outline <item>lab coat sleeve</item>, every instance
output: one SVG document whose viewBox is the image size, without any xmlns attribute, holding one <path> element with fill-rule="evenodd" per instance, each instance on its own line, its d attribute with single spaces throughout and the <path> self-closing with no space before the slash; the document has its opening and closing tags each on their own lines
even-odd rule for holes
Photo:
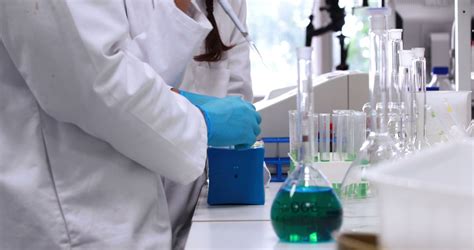
<svg viewBox="0 0 474 250">
<path fill-rule="evenodd" d="M 180 183 L 189 183 L 201 175 L 205 164 L 207 144 L 207 129 L 201 112 L 184 98 L 170 91 L 164 81 L 150 66 L 127 51 L 128 45 L 131 40 L 123 1 L 70 0 L 52 1 L 0 1 L 0 36 L 12 59 L 40 105 L 49 115 L 60 121 L 75 124 L 87 133 L 107 142 L 119 152 L 154 172 Z M 203 29 L 202 25 L 183 15 L 178 24 L 185 30 Z M 169 48 L 177 53 L 182 48 Z M 175 7 L 173 0 L 163 0 L 171 4 Z"/>
<path fill-rule="evenodd" d="M 230 44 L 235 46 L 226 53 L 229 61 L 230 78 L 228 84 L 227 95 L 237 95 L 241 96 L 246 100 L 250 102 L 252 101 L 253 97 L 252 85 L 250 71 L 249 46 L 247 42 L 235 25 L 231 34 Z M 236 1 L 232 1 L 232 5 L 237 14 L 245 27 L 247 27 L 246 20 L 247 13 L 246 0 L 238 0 Z"/>
</svg>

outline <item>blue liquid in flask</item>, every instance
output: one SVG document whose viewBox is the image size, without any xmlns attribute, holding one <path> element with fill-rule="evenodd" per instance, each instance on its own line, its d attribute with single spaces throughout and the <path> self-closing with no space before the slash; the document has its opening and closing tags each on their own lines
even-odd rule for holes
<svg viewBox="0 0 474 250">
<path fill-rule="evenodd" d="M 271 219 L 274 230 L 280 239 L 287 242 L 305 242 L 314 243 L 332 241 L 331 233 L 339 229 L 342 223 L 342 209 L 341 204 L 333 190 L 329 187 L 311 186 L 307 187 L 303 186 L 288 186 L 281 189 L 278 193 L 273 203 L 271 210 Z"/>
</svg>

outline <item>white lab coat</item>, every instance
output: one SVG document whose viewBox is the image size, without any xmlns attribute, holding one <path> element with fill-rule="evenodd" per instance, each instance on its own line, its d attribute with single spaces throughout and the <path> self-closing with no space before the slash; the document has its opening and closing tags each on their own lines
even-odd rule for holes
<svg viewBox="0 0 474 250">
<path fill-rule="evenodd" d="M 223 58 L 217 62 L 200 62 L 192 60 L 187 67 L 183 81 L 178 86 L 180 89 L 201 94 L 219 97 L 232 96 L 240 96 L 251 103 L 253 98 L 251 77 L 250 72 L 249 45 L 219 4 L 215 0 L 214 7 L 214 14 L 222 41 L 226 45 L 234 45 L 234 47 L 223 54 Z M 233 0 L 229 2 L 243 24 L 246 26 L 246 21 L 247 9 L 245 0 Z M 199 55 L 205 52 L 204 42 L 195 55 Z M 205 11 L 205 1 L 201 0 L 197 2 L 201 7 Z"/>
<path fill-rule="evenodd" d="M 212 26 L 198 10 L 192 19 L 175 7 L 174 0 L 160 0 L 98 1 L 94 0 L 32 1 L 0 0 L 0 250 L 19 249 L 169 249 L 171 244 L 170 221 L 161 176 L 183 183 L 189 183 L 202 175 L 206 157 L 207 141 L 207 129 L 200 111 L 184 98 L 170 91 L 166 83 L 180 82 L 184 67 Z M 128 19 L 137 8 L 143 8 L 141 15 L 149 21 L 141 30 L 133 30 Z"/>
<path fill-rule="evenodd" d="M 234 45 L 234 47 L 223 54 L 222 60 L 215 62 L 200 62 L 193 60 L 188 64 L 183 81 L 175 87 L 191 92 L 218 97 L 233 96 L 240 96 L 251 103 L 253 96 L 250 72 L 249 48 L 248 44 L 237 28 L 218 3 L 214 1 L 214 15 L 219 31 L 220 37 L 225 45 Z M 187 185 L 183 185 L 166 179 L 164 179 L 165 190 L 170 210 L 170 214 L 173 230 L 173 249 L 184 249 L 191 225 L 193 215 L 199 196 L 201 190 L 207 178 L 203 175 L 199 179 L 192 183 Z M 246 25 L 246 19 L 247 9 L 245 0 L 233 0 L 229 2 L 243 24 Z M 206 8 L 205 0 L 197 0 L 196 2 L 205 13 Z M 199 55 L 205 53 L 205 45 L 203 42 L 195 55 Z"/>
</svg>

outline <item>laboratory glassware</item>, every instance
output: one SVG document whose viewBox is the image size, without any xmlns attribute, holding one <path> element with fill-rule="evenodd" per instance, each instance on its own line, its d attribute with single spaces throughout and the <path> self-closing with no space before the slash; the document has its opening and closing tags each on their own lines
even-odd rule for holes
<svg viewBox="0 0 474 250">
<path fill-rule="evenodd" d="M 271 208 L 271 215 L 272 225 L 277 235 L 282 241 L 293 242 L 322 242 L 331 240 L 331 233 L 339 229 L 342 223 L 342 208 L 341 204 L 329 182 L 317 169 L 311 166 L 297 166 L 294 172 L 289 176 L 280 189 L 277 194 Z"/>
<path fill-rule="evenodd" d="M 388 39 L 387 50 L 388 54 L 387 57 L 388 61 L 387 66 L 387 71 L 388 75 L 387 80 L 388 96 L 388 100 L 389 104 L 392 103 L 400 103 L 401 100 L 400 95 L 400 87 L 398 83 L 399 57 L 398 55 L 399 51 L 403 49 L 402 32 L 404 31 L 401 29 L 390 29 L 388 32 Z"/>
<path fill-rule="evenodd" d="M 370 119 L 371 115 L 371 108 L 370 103 L 365 103 L 362 108 L 362 112 L 364 112 L 366 116 L 366 138 L 370 133 L 371 129 L 370 125 L 371 123 Z"/>
<path fill-rule="evenodd" d="M 470 124 L 469 125 L 466 130 L 467 135 L 470 137 L 474 137 L 474 120 L 471 120 Z"/>
<path fill-rule="evenodd" d="M 414 58 L 412 62 L 412 77 L 416 91 L 416 102 L 415 102 L 417 118 L 416 129 L 415 146 L 418 151 L 429 146 L 428 140 L 426 138 L 426 85 L 427 81 L 426 74 L 426 60 L 424 56 L 425 50 L 424 48 L 412 48 Z"/>
<path fill-rule="evenodd" d="M 428 105 L 427 108 L 427 122 L 431 125 L 430 129 L 431 133 L 431 137 L 432 141 L 430 141 L 431 144 L 435 144 L 437 142 L 447 142 L 450 140 L 449 135 L 449 127 L 446 126 L 445 122 L 442 122 L 438 114 L 438 112 Z"/>
<path fill-rule="evenodd" d="M 355 160 L 357 152 L 358 153 L 366 139 L 367 134 L 366 133 L 366 127 L 367 129 L 366 120 L 366 113 L 362 112 L 354 111 L 353 114 L 352 124 L 354 129 L 354 146 L 353 151 L 351 150 L 348 155 L 348 160 L 352 161 Z"/>
<path fill-rule="evenodd" d="M 326 162 L 330 161 L 330 156 L 331 156 L 330 152 L 331 136 L 331 114 L 327 113 L 320 113 L 319 116 L 319 160 L 322 162 Z"/>
<path fill-rule="evenodd" d="M 412 79 L 411 69 L 411 65 L 414 57 L 412 50 L 401 50 L 399 53 L 400 60 L 399 77 L 399 84 L 402 88 L 402 101 L 403 105 L 401 118 L 403 123 L 402 131 L 402 154 L 406 155 L 411 153 L 415 151 L 416 124 L 416 112 L 414 102 L 415 102 L 416 88 Z"/>
<path fill-rule="evenodd" d="M 304 163 L 311 164 L 314 159 L 313 153 L 314 151 L 314 131 L 312 119 L 313 113 L 313 96 L 311 62 L 312 47 L 302 47 L 297 50 L 298 66 L 297 64 L 298 74 L 297 99 L 297 112 L 296 127 L 298 148 L 297 153 L 297 161 L 300 165 Z"/>
<path fill-rule="evenodd" d="M 365 140 L 366 126 L 366 117 L 364 113 L 352 110 L 348 110 L 344 112 L 347 115 L 346 120 L 344 123 L 346 125 L 346 129 L 343 131 L 348 135 L 344 137 L 347 138 L 347 142 L 345 144 L 344 161 L 352 161 L 356 158 L 356 154 Z"/>
<path fill-rule="evenodd" d="M 429 84 L 428 83 L 428 87 L 437 87 L 440 89 L 438 90 L 446 91 L 450 91 L 455 90 L 455 86 L 454 85 L 449 78 L 449 68 L 447 67 L 433 67 L 432 70 L 432 78 Z"/>
<path fill-rule="evenodd" d="M 318 143 L 319 131 L 319 115 L 318 113 L 314 113 L 312 114 L 313 140 L 313 155 L 312 153 L 313 158 L 313 162 L 318 162 L 319 160 L 319 147 Z"/>
<path fill-rule="evenodd" d="M 403 130 L 402 129 L 403 124 L 402 121 L 402 108 L 401 103 L 397 103 L 391 102 L 388 106 L 388 119 L 387 123 L 388 131 L 390 135 L 396 144 L 399 150 L 403 149 L 402 134 Z"/>
<path fill-rule="evenodd" d="M 288 112 L 289 116 L 289 151 L 290 165 L 288 173 L 289 176 L 294 170 L 295 168 L 295 162 L 297 162 L 297 156 L 298 146 L 296 126 L 297 120 L 297 110 L 291 110 Z M 312 151 L 313 162 L 318 162 L 318 144 L 317 146 L 318 138 L 318 114 L 311 114 L 309 121 L 312 130 L 313 142 Z"/>
<path fill-rule="evenodd" d="M 289 175 L 292 173 L 295 168 L 295 166 L 294 162 L 296 162 L 297 156 L 298 143 L 296 138 L 297 136 L 296 126 L 297 118 L 297 111 L 295 110 L 290 110 L 289 112 L 288 110 L 289 120 L 289 150 L 290 164 L 288 174 Z"/>
<path fill-rule="evenodd" d="M 402 29 L 388 29 L 387 59 L 388 61 L 387 65 L 387 69 L 388 77 L 387 75 L 388 98 L 388 121 L 387 123 L 389 132 L 392 137 L 399 148 L 402 146 L 400 134 L 401 134 L 402 123 L 400 105 L 402 99 L 401 94 L 401 87 L 398 80 L 399 74 L 399 68 L 400 64 L 399 57 L 399 51 L 403 50 Z"/>
<path fill-rule="evenodd" d="M 300 48 L 298 51 L 298 73 L 297 116 L 296 127 L 298 146 L 296 168 L 283 184 L 276 196 L 271 208 L 271 219 L 273 228 L 278 237 L 283 241 L 292 242 L 310 242 L 314 243 L 321 242 L 330 241 L 332 232 L 339 229 L 342 223 L 342 207 L 328 180 L 320 173 L 311 159 L 312 151 L 309 150 L 313 137 L 310 130 L 313 103 L 312 98 L 311 69 L 311 48 Z"/>
<path fill-rule="evenodd" d="M 335 111 L 332 115 L 332 130 L 333 134 L 332 138 L 333 142 L 332 144 L 333 160 L 336 161 L 342 161 L 346 160 L 348 151 L 348 147 L 352 142 L 352 136 L 350 128 L 350 124 L 351 111 Z"/>
<path fill-rule="evenodd" d="M 394 142 L 388 133 L 386 128 L 387 114 L 387 68 L 386 50 L 387 42 L 386 19 L 387 10 L 384 8 L 374 8 L 369 9 L 370 33 L 370 59 L 369 82 L 371 108 L 370 112 L 371 132 L 358 153 L 356 158 L 352 163 L 343 180 L 340 197 L 343 203 L 344 213 L 344 221 L 343 230 L 356 231 L 374 231 L 378 222 L 378 216 L 376 207 L 377 191 L 373 185 L 367 180 L 366 176 L 367 170 L 379 166 L 381 162 L 397 157 L 398 150 Z M 380 112 L 378 120 L 376 108 L 378 102 L 381 106 L 379 112 Z"/>
</svg>

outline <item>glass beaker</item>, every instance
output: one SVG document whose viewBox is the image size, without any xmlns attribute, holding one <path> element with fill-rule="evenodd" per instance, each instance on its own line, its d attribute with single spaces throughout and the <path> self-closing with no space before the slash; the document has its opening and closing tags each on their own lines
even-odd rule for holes
<svg viewBox="0 0 474 250">
<path fill-rule="evenodd" d="M 329 182 L 316 168 L 314 162 L 313 152 L 310 148 L 314 139 L 314 132 L 311 128 L 314 126 L 312 108 L 313 103 L 312 98 L 311 67 L 311 48 L 298 48 L 298 88 L 296 120 L 297 161 L 296 168 L 283 184 L 276 196 L 271 209 L 271 219 L 273 228 L 278 237 L 283 241 L 292 242 L 311 242 L 315 243 L 320 242 L 330 241 L 332 232 L 339 229 L 342 223 L 342 210 L 341 205 Z"/>
<path fill-rule="evenodd" d="M 344 221 L 343 230 L 374 232 L 378 224 L 378 215 L 376 205 L 377 191 L 373 185 L 367 180 L 366 175 L 367 170 L 378 166 L 382 162 L 393 158 L 398 155 L 398 150 L 394 142 L 387 131 L 387 115 L 388 111 L 387 98 L 387 67 L 386 49 L 387 43 L 386 16 L 387 10 L 384 8 L 369 8 L 370 15 L 369 19 L 370 23 L 370 69 L 369 74 L 371 130 L 370 134 L 358 153 L 356 158 L 351 165 L 343 180 L 340 197 L 343 203 L 344 213 Z"/>
</svg>

